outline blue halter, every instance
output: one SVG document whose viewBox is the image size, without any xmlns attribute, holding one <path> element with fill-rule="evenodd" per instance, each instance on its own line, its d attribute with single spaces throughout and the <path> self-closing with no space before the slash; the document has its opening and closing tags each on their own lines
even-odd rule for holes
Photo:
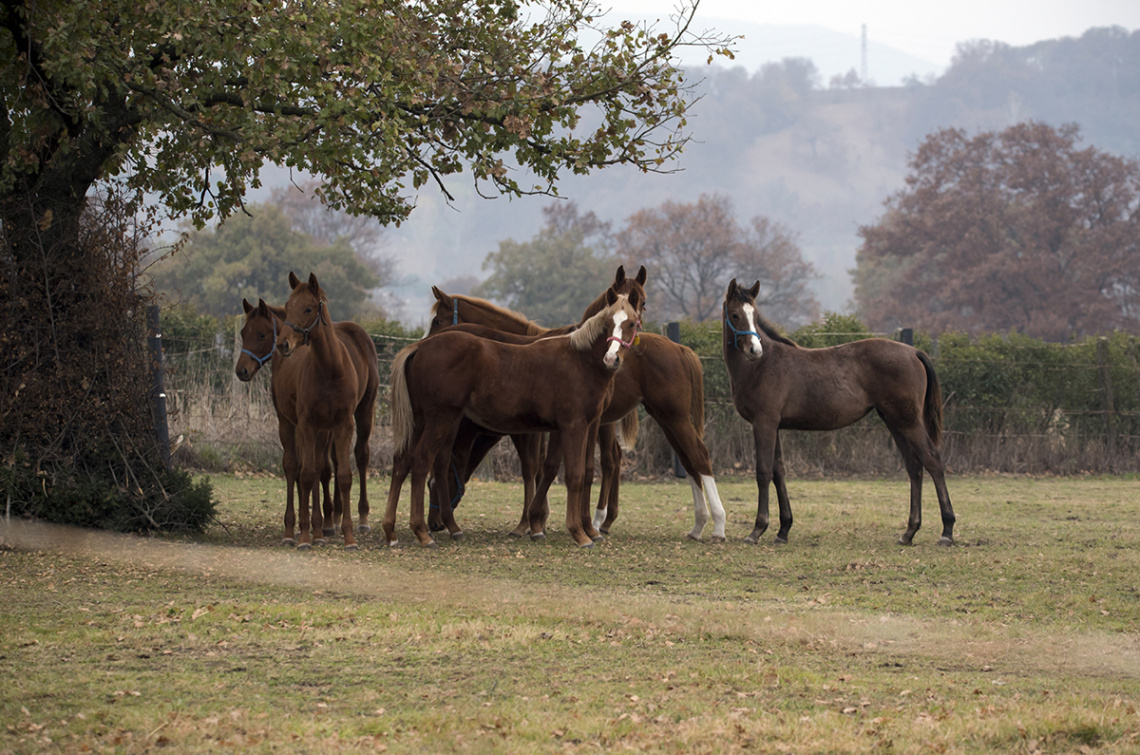
<svg viewBox="0 0 1140 755">
<path fill-rule="evenodd" d="M 277 327 L 277 320 L 275 316 L 271 316 L 273 324 L 273 344 L 269 352 L 264 357 L 259 357 L 248 349 L 243 348 L 240 353 L 248 354 L 258 365 L 259 369 L 272 357 L 276 349 Z"/>
<path fill-rule="evenodd" d="M 453 299 L 453 320 L 452 324 L 454 325 L 458 324 L 458 299 Z"/>
<path fill-rule="evenodd" d="M 733 332 L 734 338 L 733 344 L 735 348 L 739 349 L 738 341 L 740 336 L 746 336 L 750 335 L 755 336 L 759 341 L 760 337 L 760 334 L 754 331 L 739 330 L 734 327 L 728 317 L 727 308 L 727 302 L 724 303 L 724 321 L 726 326 Z"/>
</svg>

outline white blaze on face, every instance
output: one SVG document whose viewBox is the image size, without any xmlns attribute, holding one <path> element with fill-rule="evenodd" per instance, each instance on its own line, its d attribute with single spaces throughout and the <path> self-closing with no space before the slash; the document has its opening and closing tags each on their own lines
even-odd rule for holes
<svg viewBox="0 0 1140 755">
<path fill-rule="evenodd" d="M 746 329 L 754 334 L 744 336 L 745 345 L 740 347 L 750 358 L 757 358 L 761 356 L 763 352 L 763 347 L 757 335 L 753 335 L 759 332 L 757 325 L 757 313 L 755 308 L 751 304 L 745 303 L 742 307 L 746 321 Z"/>
<path fill-rule="evenodd" d="M 613 326 L 607 350 L 603 359 L 605 366 L 612 369 L 620 363 L 619 350 L 622 345 L 622 324 L 629 319 L 627 314 L 623 311 L 617 311 L 613 317 Z"/>
</svg>

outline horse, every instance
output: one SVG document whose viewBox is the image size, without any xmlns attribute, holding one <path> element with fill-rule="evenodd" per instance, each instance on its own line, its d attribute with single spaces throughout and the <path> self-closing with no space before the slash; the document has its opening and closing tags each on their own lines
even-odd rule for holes
<svg viewBox="0 0 1140 755">
<path fill-rule="evenodd" d="M 694 526 L 687 536 L 698 542 L 711 515 L 714 526 L 711 539 L 715 542 L 725 541 L 726 514 L 715 483 L 709 452 L 703 442 L 704 422 L 703 374 L 699 359 L 690 349 L 657 334 L 643 332 L 627 355 L 625 368 L 616 376 L 613 396 L 603 416 L 599 437 L 602 449 L 602 483 L 593 527 L 607 535 L 618 514 L 621 448 L 613 437 L 613 422 L 621 421 L 623 441 L 630 446 L 637 435 L 637 404 L 644 405 L 648 414 L 656 420 L 689 476 L 694 502 Z M 453 323 L 477 323 L 515 334 L 533 334 L 556 333 L 575 326 L 552 330 L 543 329 L 520 315 L 478 298 L 447 294 L 433 286 L 435 301 L 429 332 L 437 332 Z M 557 456 L 549 452 L 537 498 L 551 484 L 557 471 Z M 639 286 L 646 280 L 643 266 L 635 279 L 626 279 L 620 267 L 615 281 L 636 280 Z M 586 310 L 587 315 L 597 308 L 597 301 Z"/>
<path fill-rule="evenodd" d="M 480 336 L 517 344 L 539 337 L 569 333 L 605 306 L 605 292 L 589 305 L 579 323 L 552 329 L 541 327 L 519 314 L 481 299 L 471 299 L 480 306 L 483 314 L 473 319 L 460 317 L 457 306 L 448 301 L 449 314 L 444 318 L 441 304 L 446 295 L 433 286 L 437 299 L 425 338 L 445 328 L 459 327 Z M 435 480 L 430 487 L 432 498 L 429 526 L 433 532 L 444 529 L 440 512 L 439 495 L 448 495 L 453 509 L 462 498 L 466 483 L 490 450 L 503 437 L 466 419 L 461 424 L 451 454 L 451 467 L 445 481 Z M 531 531 L 529 515 L 543 455 L 542 434 L 512 434 L 511 438 L 519 455 L 524 489 L 524 503 L 519 522 L 509 535 L 521 537 L 529 533 L 533 537 L 541 537 L 542 531 Z M 599 506 L 609 497 L 610 480 L 616 479 L 617 474 L 608 474 L 610 467 L 620 468 L 621 450 L 611 425 L 605 423 L 600 430 L 599 440 L 603 449 L 603 478 Z M 643 265 L 635 278 L 627 278 L 623 266 L 619 266 L 610 288 L 619 295 L 638 290 L 640 301 L 645 302 L 644 286 L 646 271 Z M 630 444 L 636 439 L 638 424 L 637 412 L 632 411 L 622 418 L 623 438 Z M 587 488 L 593 477 L 593 455 L 587 454 Z M 562 461 L 557 445 L 551 461 L 555 474 Z M 467 326 L 468 321 L 485 327 Z"/>
<path fill-rule="evenodd" d="M 424 492 L 428 471 L 433 469 L 437 479 L 445 479 L 448 459 L 438 452 L 452 444 L 461 419 L 466 414 L 479 424 L 500 433 L 539 432 L 558 433 L 564 454 L 567 495 L 567 530 L 576 545 L 590 547 L 597 536 L 582 497 L 587 453 L 607 398 L 633 338 L 641 304 L 638 292 L 620 296 L 608 289 L 605 308 L 571 334 L 538 339 L 522 346 L 486 339 L 461 331 L 443 332 L 403 348 L 393 362 L 391 380 L 392 427 L 395 450 L 391 483 L 383 527 L 389 546 L 396 546 L 395 519 L 401 488 L 410 472 L 412 479 L 411 528 L 421 546 L 436 546 L 424 519 Z M 458 530 L 449 505 L 443 501 L 443 517 L 450 532 Z"/>
<path fill-rule="evenodd" d="M 283 411 L 284 407 L 294 405 L 298 369 L 312 355 L 308 348 L 301 349 L 286 361 L 276 347 L 277 336 L 285 321 L 284 308 L 269 305 L 260 299 L 256 307 L 243 299 L 245 318 L 241 332 L 242 348 L 235 366 L 235 375 L 243 382 L 250 382 L 265 364 L 271 364 L 271 396 L 279 424 L 279 436 L 283 449 L 282 465 L 287 487 L 284 545 L 295 545 L 294 487 L 297 483 L 298 461 L 295 445 L 295 425 Z M 332 468 L 326 459 L 320 476 L 323 493 L 323 536 L 332 536 L 341 522 L 341 512 L 329 490 Z M 338 322 L 333 325 L 338 337 L 352 348 L 368 349 L 364 339 L 371 340 L 361 326 L 353 322 Z M 357 455 L 364 454 L 367 460 L 372 422 L 357 422 Z M 358 512 L 362 518 L 357 531 L 366 533 L 371 528 L 367 525 L 368 503 L 363 496 Z M 375 398 L 374 390 L 370 405 L 358 407 L 360 413 L 367 412 L 370 418 Z M 374 379 L 378 390 L 378 372 Z M 322 537 L 315 540 L 319 543 L 325 541 Z"/>
<path fill-rule="evenodd" d="M 282 402 L 282 413 L 295 429 L 295 439 L 299 462 L 298 478 L 301 501 L 306 501 L 323 466 L 331 454 L 345 548 L 356 549 L 349 501 L 352 483 L 352 473 L 349 449 L 355 426 L 356 432 L 355 458 L 360 485 L 358 508 L 361 532 L 369 531 L 368 521 L 367 476 L 370 457 L 369 441 L 374 420 L 375 402 L 379 387 L 378 363 L 374 342 L 361 327 L 346 327 L 343 336 L 332 323 L 325 294 L 314 274 L 304 283 L 291 271 L 288 277 L 292 292 L 284 307 L 284 324 L 275 343 L 286 361 L 306 344 L 310 355 L 297 369 L 296 387 L 292 396 Z M 301 534 L 298 547 L 308 545 L 309 510 L 302 506 L 300 521 Z M 314 506 L 313 530 L 322 528 Z"/>
<path fill-rule="evenodd" d="M 774 482 L 778 498 L 780 525 L 775 542 L 787 543 L 792 518 L 779 439 L 780 429 L 827 431 L 845 428 L 875 410 L 887 426 L 901 455 L 910 481 L 910 511 L 907 528 L 898 543 L 909 546 L 921 525 L 921 495 L 924 469 L 931 475 L 937 492 L 943 528 L 938 545 L 953 545 L 955 517 L 945 482 L 944 468 L 939 449 L 942 429 L 942 390 L 928 355 L 911 346 L 879 337 L 813 350 L 799 346 L 761 316 L 755 302 L 760 282 L 746 290 L 733 279 L 726 290 L 723 309 L 722 346 L 736 412 L 752 426 L 755 447 L 758 506 L 754 529 L 745 540 L 755 545 L 769 525 L 769 484 Z"/>
</svg>

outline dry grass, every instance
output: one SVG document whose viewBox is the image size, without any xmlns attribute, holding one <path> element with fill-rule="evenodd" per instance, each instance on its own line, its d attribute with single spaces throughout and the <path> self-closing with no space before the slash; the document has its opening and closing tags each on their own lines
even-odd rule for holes
<svg viewBox="0 0 1140 755">
<path fill-rule="evenodd" d="M 719 547 L 683 541 L 691 515 L 686 484 L 626 484 L 624 512 L 608 542 L 580 552 L 554 527 L 546 544 L 506 539 L 520 498 L 514 485 L 477 482 L 458 511 L 469 540 L 430 551 L 409 545 L 388 551 L 373 534 L 359 554 L 332 547 L 305 554 L 278 547 L 281 481 L 269 477 L 217 478 L 223 521 L 200 542 L 150 540 L 26 527 L 7 529 L 0 557 L 0 672 L 14 682 L 0 686 L 0 751 L 195 751 L 220 748 L 278 752 L 347 751 L 963 752 L 1132 752 L 1140 748 L 1140 605 L 1134 579 L 1140 559 L 1140 481 L 1109 478 L 953 478 L 950 483 L 959 515 L 958 548 L 936 548 L 937 528 L 929 521 L 911 549 L 892 544 L 905 514 L 905 484 L 898 480 L 792 482 L 796 523 L 789 546 L 743 546 L 753 513 L 754 485 L 748 480 L 722 480 L 731 542 Z M 386 479 L 372 480 L 373 501 L 381 501 Z"/>
</svg>

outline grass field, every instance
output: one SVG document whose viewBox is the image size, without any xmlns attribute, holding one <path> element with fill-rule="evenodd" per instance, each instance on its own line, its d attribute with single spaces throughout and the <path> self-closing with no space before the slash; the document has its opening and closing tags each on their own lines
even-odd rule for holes
<svg viewBox="0 0 1140 755">
<path fill-rule="evenodd" d="M 728 544 L 690 543 L 691 497 L 686 482 L 624 483 L 622 515 L 606 542 L 590 550 L 577 550 L 557 524 L 543 543 L 506 538 L 521 505 L 520 486 L 475 482 L 457 513 L 468 539 L 429 551 L 412 544 L 405 500 L 398 522 L 402 548 L 386 549 L 377 526 L 355 554 L 332 545 L 301 553 L 279 546 L 284 483 L 273 477 L 213 477 L 221 519 L 201 539 L 146 539 L 16 525 L 0 532 L 0 752 L 184 752 L 209 750 L 279 752 L 943 752 L 1140 753 L 1140 479 L 953 477 L 948 481 L 958 517 L 957 548 L 935 547 L 940 528 L 932 487 L 927 485 L 926 525 L 909 548 L 894 544 L 905 525 L 908 489 L 903 479 L 793 481 L 790 487 L 796 520 L 788 546 L 776 546 L 770 531 L 758 547 L 743 544 L 755 514 L 755 483 L 747 478 L 719 481 L 728 514 Z M 376 526 L 388 479 L 371 480 Z M 563 522 L 563 490 L 555 490 L 551 520 Z"/>
</svg>

